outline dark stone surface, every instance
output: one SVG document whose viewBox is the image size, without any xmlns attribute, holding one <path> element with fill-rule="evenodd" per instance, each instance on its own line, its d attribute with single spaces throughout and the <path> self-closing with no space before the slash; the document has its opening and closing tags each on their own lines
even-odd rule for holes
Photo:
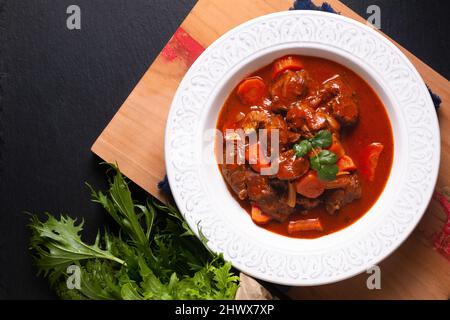
<svg viewBox="0 0 450 320">
<path fill-rule="evenodd" d="M 89 193 L 83 182 L 88 181 L 95 186 L 105 187 L 104 169 L 97 164 L 101 161 L 89 151 L 92 144 L 194 4 L 194 0 L 177 1 L 149 0 L 30 0 L 26 1 L 4 0 L 0 2 L 1 19 L 0 28 L 2 60 L 0 66 L 1 95 L 0 132 L 1 137 L 0 154 L 0 298 L 15 299 L 43 299 L 54 298 L 45 281 L 36 277 L 27 248 L 29 233 L 25 226 L 29 218 L 22 212 L 42 213 L 46 211 L 54 213 L 68 213 L 73 216 L 85 217 L 88 238 L 94 234 L 99 226 L 107 222 L 101 210 L 89 201 Z M 449 52 L 447 12 L 441 5 L 431 5 L 432 1 L 346 0 L 345 3 L 364 16 L 368 4 L 378 4 L 382 11 L 382 30 L 448 78 L 450 73 L 448 60 Z M 70 31 L 66 28 L 66 8 L 71 4 L 80 5 L 82 12 L 82 30 Z"/>
</svg>

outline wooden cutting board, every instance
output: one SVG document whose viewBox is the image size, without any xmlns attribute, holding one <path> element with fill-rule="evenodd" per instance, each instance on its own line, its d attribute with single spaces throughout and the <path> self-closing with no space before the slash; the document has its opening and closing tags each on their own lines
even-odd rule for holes
<svg viewBox="0 0 450 320">
<path fill-rule="evenodd" d="M 250 19 L 266 14 L 286 10 L 292 5 L 292 0 L 200 0 L 142 78 L 114 117 L 95 142 L 91 150 L 107 162 L 117 162 L 126 176 L 151 194 L 164 201 L 164 196 L 158 191 L 157 184 L 165 175 L 164 151 L 164 132 L 166 120 L 171 101 L 179 83 L 190 66 L 204 49 L 228 30 Z M 382 290 L 368 290 L 366 284 L 367 274 L 363 274 L 335 284 L 313 287 L 291 287 L 287 294 L 294 299 L 371 299 L 375 298 L 394 299 L 450 299 L 450 261 L 433 248 L 433 235 L 441 230 L 447 221 L 447 215 L 437 200 L 433 200 L 420 224 L 404 244 L 394 253 L 380 264 L 382 280 Z M 442 103 L 439 113 L 442 143 L 441 165 L 437 189 L 440 195 L 447 193 L 450 197 L 449 185 L 450 141 L 448 133 L 450 128 L 450 102 L 449 81 L 397 44 L 400 48 L 414 64 L 430 88 L 442 98 Z M 328 0 L 334 9 L 344 15 L 364 23 L 362 18 L 337 0 Z"/>
</svg>

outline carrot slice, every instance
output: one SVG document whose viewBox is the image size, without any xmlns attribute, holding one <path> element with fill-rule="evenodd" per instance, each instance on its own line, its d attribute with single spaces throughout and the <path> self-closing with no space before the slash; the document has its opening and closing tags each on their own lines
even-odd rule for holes
<svg viewBox="0 0 450 320">
<path fill-rule="evenodd" d="M 272 220 L 271 216 L 268 215 L 262 212 L 257 206 L 253 205 L 251 207 L 251 217 L 254 222 L 259 225 L 267 224 L 268 222 Z"/>
<path fill-rule="evenodd" d="M 342 145 L 337 137 L 333 133 L 332 138 L 332 145 L 327 149 L 330 151 L 331 151 L 336 154 L 337 158 L 338 159 L 339 159 L 345 155 L 345 151 Z"/>
<path fill-rule="evenodd" d="M 296 189 L 297 193 L 309 198 L 316 198 L 320 196 L 324 192 L 325 188 L 325 184 L 317 177 L 317 173 L 311 169 L 307 174 L 300 178 L 296 182 Z"/>
<path fill-rule="evenodd" d="M 260 172 L 262 168 L 269 168 L 271 164 L 270 163 L 270 159 L 267 158 L 260 148 L 260 143 L 258 142 L 259 143 L 255 143 L 248 145 L 248 146 L 245 150 L 245 158 L 249 163 L 253 170 Z"/>
<path fill-rule="evenodd" d="M 288 70 L 300 70 L 304 68 L 304 66 L 302 62 L 298 57 L 294 56 L 286 56 L 278 59 L 273 63 L 272 78 L 273 79 L 274 79 L 279 75 L 285 71 Z"/>
<path fill-rule="evenodd" d="M 323 231 L 323 228 L 321 222 L 319 218 L 312 218 L 314 219 L 309 219 L 293 221 L 290 221 L 288 227 L 288 233 L 291 234 L 300 232 L 305 231 Z"/>
<path fill-rule="evenodd" d="M 364 148 L 361 154 L 360 167 L 361 174 L 369 181 L 373 181 L 375 178 L 376 169 L 378 165 L 379 158 L 385 146 L 381 143 L 374 142 Z"/>
<path fill-rule="evenodd" d="M 246 79 L 241 82 L 237 89 L 237 94 L 242 102 L 247 105 L 251 105 L 256 104 L 262 101 L 266 94 L 266 86 L 262 78 L 256 76 L 252 77 Z"/>
<path fill-rule="evenodd" d="M 347 155 L 343 155 L 337 162 L 337 165 L 339 169 L 339 172 L 344 172 L 353 171 L 357 169 L 357 168 L 353 161 L 351 157 Z"/>
</svg>

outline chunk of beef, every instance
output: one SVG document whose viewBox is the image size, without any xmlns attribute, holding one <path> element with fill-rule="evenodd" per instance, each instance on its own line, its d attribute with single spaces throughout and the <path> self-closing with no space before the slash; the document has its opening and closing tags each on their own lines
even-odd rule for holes
<svg viewBox="0 0 450 320">
<path fill-rule="evenodd" d="M 284 103 L 294 101 L 306 95 L 308 91 L 308 86 L 309 78 L 306 71 L 304 70 L 297 71 L 287 70 L 272 82 L 270 89 L 270 94 L 274 103 L 284 105 Z"/>
<path fill-rule="evenodd" d="M 358 175 L 354 173 L 355 174 L 340 176 L 334 181 L 325 183 L 327 189 L 332 189 L 327 192 L 324 199 L 325 207 L 328 213 L 333 214 L 337 211 L 344 206 L 361 197 L 362 190 Z"/>
<path fill-rule="evenodd" d="M 294 150 L 290 149 L 290 150 L 284 152 L 280 154 L 278 161 L 278 166 L 277 178 L 283 180 L 293 180 L 298 178 L 305 174 L 309 169 L 309 161 L 302 157 L 297 157 Z"/>
<path fill-rule="evenodd" d="M 265 129 L 267 129 L 268 133 L 268 139 L 271 139 L 271 137 L 273 130 L 278 130 L 279 143 L 282 144 L 287 144 L 289 141 L 288 128 L 286 123 L 284 119 L 281 115 L 272 115 L 270 119 L 265 125 Z"/>
<path fill-rule="evenodd" d="M 279 141 L 281 144 L 285 144 L 289 142 L 288 129 L 287 125 L 284 119 L 281 115 L 277 115 L 265 110 L 253 110 L 246 114 L 241 123 L 242 128 L 247 135 L 257 132 L 258 129 L 267 129 L 268 133 L 268 139 L 270 139 L 272 134 L 273 130 L 278 130 L 279 137 Z"/>
<path fill-rule="evenodd" d="M 277 194 L 281 196 L 285 195 L 288 189 L 288 185 L 287 181 L 285 181 L 274 178 L 270 179 L 269 177 L 269 184 L 273 187 Z"/>
<path fill-rule="evenodd" d="M 278 101 L 276 102 L 271 104 L 270 109 L 273 113 L 280 114 L 286 114 L 286 113 L 289 109 L 290 108 L 289 104 Z"/>
<path fill-rule="evenodd" d="M 290 143 L 294 143 L 298 141 L 301 137 L 301 134 L 296 132 L 288 131 L 288 142 Z"/>
<path fill-rule="evenodd" d="M 253 110 L 246 114 L 244 118 L 243 118 L 241 122 L 241 126 L 245 133 L 245 134 L 249 134 L 256 131 L 258 129 L 263 127 L 270 121 L 271 117 L 271 113 L 265 110 Z"/>
<path fill-rule="evenodd" d="M 222 164 L 222 172 L 224 177 L 228 184 L 235 193 L 239 198 L 239 199 L 243 200 L 247 198 L 246 174 L 247 170 L 245 165 L 232 164 Z"/>
<path fill-rule="evenodd" d="M 335 180 L 327 181 L 324 182 L 325 188 L 328 189 L 341 189 L 345 188 L 350 185 L 355 185 L 359 182 L 359 178 L 357 174 L 343 174 L 345 175 L 341 175 L 337 176 Z"/>
<path fill-rule="evenodd" d="M 320 198 L 311 199 L 311 198 L 304 197 L 298 194 L 296 200 L 297 204 L 301 206 L 304 210 L 309 210 L 314 208 L 318 206 L 321 202 Z"/>
<path fill-rule="evenodd" d="M 294 208 L 288 206 L 284 196 L 280 196 L 280 191 L 276 189 L 271 185 L 270 180 L 267 176 L 263 176 L 247 170 L 246 179 L 248 198 L 265 213 L 272 216 L 274 218 L 279 221 L 283 221 L 287 219 L 290 214 L 294 212 Z"/>
<path fill-rule="evenodd" d="M 226 181 L 236 195 L 242 200 L 247 198 L 247 189 L 245 180 L 246 178 L 246 173 L 249 169 L 245 166 L 244 161 L 243 148 L 240 148 L 244 145 L 239 144 L 240 135 L 235 137 L 225 137 L 225 141 L 226 140 L 231 138 L 232 144 L 225 144 L 223 150 L 223 157 L 221 166 L 223 175 Z"/>
<path fill-rule="evenodd" d="M 317 131 L 326 127 L 327 125 L 327 119 L 324 113 L 317 112 L 312 108 L 306 102 L 302 101 L 293 105 L 293 107 L 287 112 L 286 119 L 288 123 L 290 129 L 295 130 L 298 132 L 307 131 Z"/>
<path fill-rule="evenodd" d="M 327 105 L 331 114 L 344 126 L 349 126 L 354 124 L 358 121 L 359 113 L 359 109 L 356 98 L 356 94 L 353 90 L 345 81 L 341 76 L 337 75 L 323 83 L 321 88 L 318 91 L 315 97 L 310 100 L 311 104 L 317 107 L 323 105 Z"/>
<path fill-rule="evenodd" d="M 303 130 L 303 128 L 306 124 L 306 118 L 311 117 L 314 111 L 308 106 L 304 104 L 300 103 L 298 103 L 293 106 L 287 113 L 286 118 L 289 128 L 293 130 L 299 131 Z"/>
</svg>

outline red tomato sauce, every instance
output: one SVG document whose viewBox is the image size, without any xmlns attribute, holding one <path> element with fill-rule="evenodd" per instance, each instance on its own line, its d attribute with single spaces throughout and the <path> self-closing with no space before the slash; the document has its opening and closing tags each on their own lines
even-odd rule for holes
<svg viewBox="0 0 450 320">
<path fill-rule="evenodd" d="M 384 148 L 379 159 L 375 177 L 373 181 L 361 178 L 362 197 L 346 205 L 333 215 L 328 214 L 322 205 L 308 211 L 306 215 L 296 211 L 285 222 L 272 221 L 262 227 L 272 232 L 286 236 L 298 238 L 315 238 L 336 232 L 352 224 L 364 215 L 375 203 L 384 189 L 390 173 L 393 160 L 394 150 L 393 134 L 389 118 L 386 110 L 380 99 L 371 87 L 359 76 L 351 70 L 335 62 L 321 58 L 306 56 L 296 56 L 301 60 L 305 69 L 316 83 L 320 84 L 337 74 L 343 76 L 356 94 L 359 104 L 359 122 L 351 128 L 343 128 L 341 132 L 341 142 L 346 152 L 353 160 L 356 166 L 359 167 L 362 150 L 368 145 L 374 142 L 382 143 Z M 228 128 L 235 128 L 239 113 L 248 114 L 254 107 L 243 104 L 237 95 L 236 88 L 229 95 L 220 112 L 217 122 L 217 128 L 221 130 Z M 286 230 L 290 220 L 320 218 L 323 226 L 323 231 L 305 231 L 291 236 Z M 261 77 L 267 85 L 272 81 L 273 63 L 272 63 L 249 75 Z M 228 188 L 245 211 L 250 212 L 250 200 L 241 200 Z"/>
</svg>

